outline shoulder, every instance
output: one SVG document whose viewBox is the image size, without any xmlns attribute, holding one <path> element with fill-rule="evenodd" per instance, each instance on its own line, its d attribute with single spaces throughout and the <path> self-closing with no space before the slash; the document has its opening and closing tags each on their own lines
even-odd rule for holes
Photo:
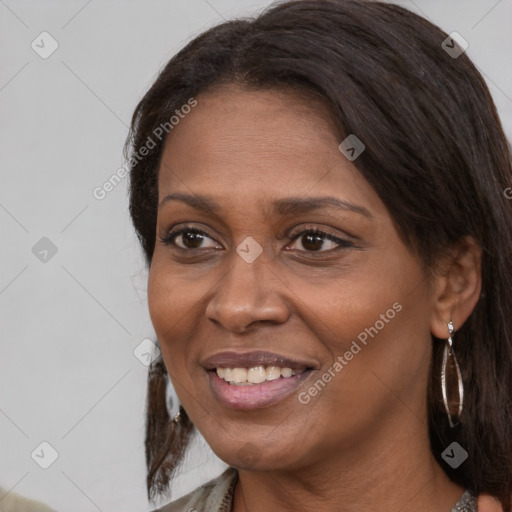
<svg viewBox="0 0 512 512">
<path fill-rule="evenodd" d="M 503 508 L 500 503 L 497 499 L 489 495 L 485 494 L 480 494 L 478 497 L 478 512 L 503 512 Z"/>
<path fill-rule="evenodd" d="M 28 511 L 33 512 L 55 512 L 55 511 L 41 502 L 26 498 L 25 497 L 0 487 L 0 495 L 3 496 L 0 500 L 1 502 L 1 512 L 24 512 Z"/>
<path fill-rule="evenodd" d="M 237 478 L 237 472 L 235 468 L 229 466 L 222 474 L 202 485 L 186 495 L 152 512 L 199 512 L 203 511 L 216 512 L 229 512 L 230 510 L 235 485 Z"/>
</svg>

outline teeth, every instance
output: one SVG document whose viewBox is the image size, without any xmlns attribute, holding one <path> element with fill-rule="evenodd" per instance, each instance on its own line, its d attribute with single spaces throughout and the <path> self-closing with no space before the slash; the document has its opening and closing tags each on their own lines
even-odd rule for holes
<svg viewBox="0 0 512 512">
<path fill-rule="evenodd" d="M 263 366 L 255 366 L 257 367 L 245 368 L 217 368 L 216 372 L 219 377 L 233 385 L 251 385 L 263 383 L 263 382 L 275 380 L 281 377 L 288 378 L 304 371 L 305 370 L 295 371 L 290 368 L 282 368 L 274 366 L 265 367 Z"/>
<path fill-rule="evenodd" d="M 249 369 L 247 374 L 247 378 L 248 382 L 255 384 L 258 384 L 263 382 L 266 381 L 267 376 L 265 368 L 262 366 L 257 366 L 259 367 L 254 367 Z"/>
<path fill-rule="evenodd" d="M 267 380 L 272 381 L 270 380 L 275 380 L 281 377 L 281 370 L 279 367 L 271 366 L 272 367 L 267 367 L 266 371 L 267 375 Z"/>
<path fill-rule="evenodd" d="M 243 383 L 247 381 L 248 370 L 245 368 L 233 368 L 232 371 L 232 375 L 231 380 L 235 383 Z"/>
<path fill-rule="evenodd" d="M 282 368 L 281 371 L 281 376 L 287 378 L 287 377 L 291 377 L 293 372 L 292 371 L 290 368 Z"/>
</svg>

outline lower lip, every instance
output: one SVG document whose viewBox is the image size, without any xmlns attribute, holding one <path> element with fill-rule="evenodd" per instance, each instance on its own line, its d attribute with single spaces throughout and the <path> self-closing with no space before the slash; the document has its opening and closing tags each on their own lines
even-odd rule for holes
<svg viewBox="0 0 512 512">
<path fill-rule="evenodd" d="M 264 408 L 275 404 L 283 400 L 290 395 L 297 391 L 304 381 L 311 374 L 311 370 L 307 370 L 299 374 L 285 378 L 281 377 L 271 381 L 266 381 L 260 384 L 246 385 L 233 385 L 228 383 L 219 377 L 215 371 L 208 371 L 210 387 L 215 397 L 225 406 L 235 409 L 242 409 L 246 410 Z"/>
</svg>

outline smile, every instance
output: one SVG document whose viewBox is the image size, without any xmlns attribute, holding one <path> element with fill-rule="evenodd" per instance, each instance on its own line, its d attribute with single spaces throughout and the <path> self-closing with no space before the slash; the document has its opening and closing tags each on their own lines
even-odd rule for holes
<svg viewBox="0 0 512 512">
<path fill-rule="evenodd" d="M 220 367 L 216 369 L 217 375 L 222 379 L 232 385 L 255 385 L 276 380 L 282 378 L 289 378 L 307 370 L 305 369 L 295 371 L 290 368 L 281 368 L 277 366 L 270 366 L 266 367 L 262 366 L 256 366 L 251 368 L 224 368 Z"/>
<path fill-rule="evenodd" d="M 260 383 L 241 382 L 237 383 L 231 383 L 218 376 L 218 372 L 214 370 L 208 372 L 210 388 L 214 397 L 223 405 L 229 408 L 243 410 L 258 409 L 272 406 L 282 401 L 289 396 L 298 392 L 303 383 L 311 374 L 313 370 L 306 369 L 288 377 L 281 376 L 273 380 L 266 380 Z M 289 368 L 283 368 L 284 372 L 288 373 Z M 242 370 L 249 372 L 245 368 Z"/>
<path fill-rule="evenodd" d="M 310 360 L 303 360 L 265 351 L 237 352 L 227 351 L 216 353 L 202 362 L 202 367 L 208 373 L 210 389 L 214 397 L 224 406 L 234 409 L 255 409 L 268 407 L 282 401 L 293 393 L 298 391 L 302 384 L 320 364 Z"/>
</svg>

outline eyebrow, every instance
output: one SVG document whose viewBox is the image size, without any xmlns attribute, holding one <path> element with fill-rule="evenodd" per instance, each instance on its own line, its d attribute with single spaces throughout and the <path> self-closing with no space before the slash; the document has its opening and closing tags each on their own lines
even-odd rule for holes
<svg viewBox="0 0 512 512">
<path fill-rule="evenodd" d="M 321 196 L 319 197 L 289 197 L 277 200 L 272 203 L 273 211 L 277 214 L 283 216 L 304 213 L 310 213 L 325 208 L 333 208 L 346 211 L 348 210 L 365 216 L 373 219 L 373 215 L 364 207 L 330 196 Z M 180 193 L 174 193 L 165 196 L 159 204 L 159 208 L 170 201 L 175 200 L 183 202 L 196 209 L 206 213 L 212 213 L 218 215 L 222 208 L 214 199 L 208 196 L 195 195 Z"/>
</svg>

